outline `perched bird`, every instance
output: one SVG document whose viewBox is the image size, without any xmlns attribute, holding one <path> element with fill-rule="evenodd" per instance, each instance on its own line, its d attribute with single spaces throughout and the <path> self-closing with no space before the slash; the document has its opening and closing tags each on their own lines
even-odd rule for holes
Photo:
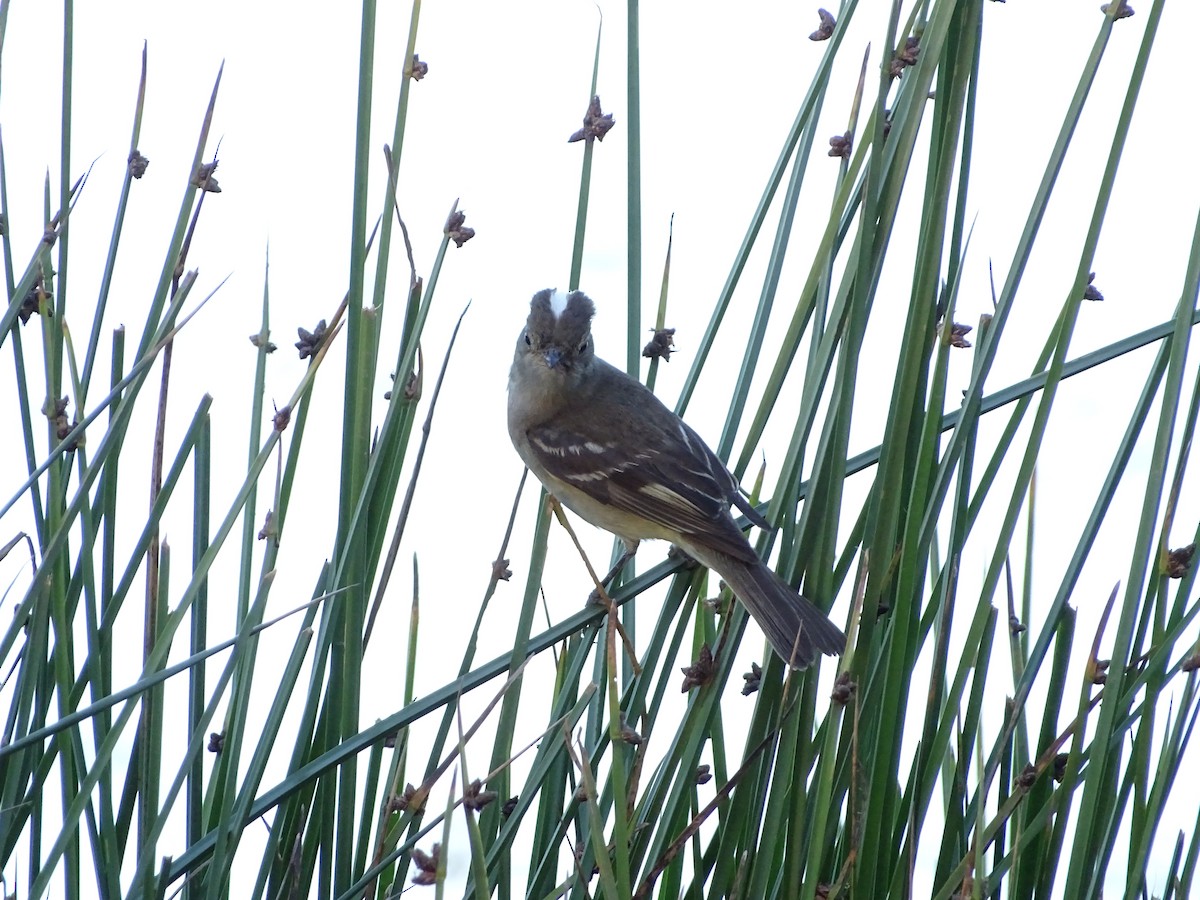
<svg viewBox="0 0 1200 900">
<path fill-rule="evenodd" d="M 840 654 L 844 648 L 844 634 L 821 611 L 785 583 L 759 558 L 729 511 L 732 503 L 760 528 L 769 525 L 740 493 L 736 480 L 698 435 L 642 384 L 595 356 L 590 324 L 596 307 L 584 293 L 543 290 L 533 296 L 529 317 L 517 343 L 509 379 L 508 428 L 518 454 L 551 494 L 581 517 L 623 539 L 628 560 L 642 539 L 657 538 L 672 542 L 723 579 L 761 627 L 775 651 L 795 668 L 809 667 L 819 653 Z"/>
</svg>

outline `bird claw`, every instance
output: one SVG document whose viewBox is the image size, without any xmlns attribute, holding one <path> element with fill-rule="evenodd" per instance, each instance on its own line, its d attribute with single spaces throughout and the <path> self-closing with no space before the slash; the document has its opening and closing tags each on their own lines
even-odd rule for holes
<svg viewBox="0 0 1200 900">
<path fill-rule="evenodd" d="M 673 561 L 681 562 L 685 568 L 695 568 L 699 566 L 699 562 L 679 546 L 675 544 L 671 544 L 669 548 L 667 556 Z"/>
</svg>

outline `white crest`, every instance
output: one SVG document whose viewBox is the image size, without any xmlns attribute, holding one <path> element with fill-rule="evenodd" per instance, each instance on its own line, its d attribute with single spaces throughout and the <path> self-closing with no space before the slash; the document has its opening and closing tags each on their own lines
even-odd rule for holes
<svg viewBox="0 0 1200 900">
<path fill-rule="evenodd" d="M 552 291 L 549 299 L 551 311 L 556 319 L 560 317 L 567 307 L 569 295 L 556 289 Z"/>
</svg>

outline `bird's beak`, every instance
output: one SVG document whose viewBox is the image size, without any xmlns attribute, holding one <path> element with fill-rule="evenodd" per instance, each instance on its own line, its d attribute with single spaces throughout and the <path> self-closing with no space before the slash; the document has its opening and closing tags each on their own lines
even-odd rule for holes
<svg viewBox="0 0 1200 900">
<path fill-rule="evenodd" d="M 553 347 L 544 351 L 544 358 L 547 366 L 552 369 L 556 368 L 559 364 L 561 360 L 561 353 L 559 349 Z"/>
</svg>

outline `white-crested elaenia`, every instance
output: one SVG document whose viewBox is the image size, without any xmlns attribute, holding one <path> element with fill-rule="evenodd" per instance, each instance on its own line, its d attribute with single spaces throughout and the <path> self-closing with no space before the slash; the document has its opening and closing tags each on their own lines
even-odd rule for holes
<svg viewBox="0 0 1200 900">
<path fill-rule="evenodd" d="M 698 435 L 642 384 L 595 356 L 591 328 L 595 305 L 584 293 L 542 290 L 533 297 L 529 317 L 517 343 L 509 380 L 508 427 L 516 451 L 549 492 L 576 514 L 623 539 L 630 557 L 641 539 L 658 538 L 672 542 L 723 579 L 761 627 L 775 651 L 795 668 L 808 667 L 820 653 L 837 655 L 844 649 L 844 635 L 823 612 L 779 578 L 758 556 L 730 513 L 731 503 L 761 528 L 769 525 L 740 493 L 736 480 Z"/>
</svg>

